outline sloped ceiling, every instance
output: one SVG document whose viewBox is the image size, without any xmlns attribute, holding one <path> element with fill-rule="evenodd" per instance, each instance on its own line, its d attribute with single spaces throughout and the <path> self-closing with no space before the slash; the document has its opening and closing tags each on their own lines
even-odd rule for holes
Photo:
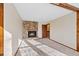
<svg viewBox="0 0 79 59">
<path fill-rule="evenodd" d="M 51 20 L 55 20 L 55 19 L 67 14 L 72 13 L 72 11 L 66 9 L 53 5 L 52 5 L 48 3 L 15 3 L 14 5 L 16 9 L 20 16 L 21 16 L 22 20 L 27 21 L 35 21 L 42 22 Z"/>
<path fill-rule="evenodd" d="M 78 8 L 79 8 L 79 3 L 69 3 L 69 4 Z"/>
</svg>

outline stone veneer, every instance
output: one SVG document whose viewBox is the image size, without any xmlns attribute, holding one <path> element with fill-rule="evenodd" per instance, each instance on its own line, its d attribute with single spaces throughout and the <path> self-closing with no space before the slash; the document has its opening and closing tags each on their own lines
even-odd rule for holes
<svg viewBox="0 0 79 59">
<path fill-rule="evenodd" d="M 38 31 L 38 22 L 30 21 L 24 21 L 23 24 L 23 39 L 28 38 L 28 31 Z"/>
</svg>

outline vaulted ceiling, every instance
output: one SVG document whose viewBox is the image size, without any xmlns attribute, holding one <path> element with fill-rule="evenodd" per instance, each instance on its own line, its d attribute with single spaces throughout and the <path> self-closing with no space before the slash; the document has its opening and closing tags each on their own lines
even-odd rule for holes
<svg viewBox="0 0 79 59">
<path fill-rule="evenodd" d="M 54 20 L 57 18 L 61 17 L 65 15 L 73 12 L 73 11 L 60 7 L 47 3 L 15 3 L 14 5 L 16 9 L 20 16 L 21 16 L 22 20 L 27 21 L 36 21 L 41 22 L 45 21 Z M 71 3 L 71 5 L 72 5 L 72 4 Z M 74 4 L 73 3 L 73 5 L 74 5 Z M 79 5 L 79 4 L 78 3 L 78 5 Z"/>
<path fill-rule="evenodd" d="M 69 3 L 69 4 L 78 8 L 79 8 L 79 3 Z"/>
</svg>

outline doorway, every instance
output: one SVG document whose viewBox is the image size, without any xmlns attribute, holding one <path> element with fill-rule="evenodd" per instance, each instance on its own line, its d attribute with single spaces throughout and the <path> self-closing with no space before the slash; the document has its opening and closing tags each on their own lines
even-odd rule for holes
<svg viewBox="0 0 79 59">
<path fill-rule="evenodd" d="M 42 38 L 50 38 L 50 24 L 45 24 L 47 25 L 42 25 Z"/>
</svg>

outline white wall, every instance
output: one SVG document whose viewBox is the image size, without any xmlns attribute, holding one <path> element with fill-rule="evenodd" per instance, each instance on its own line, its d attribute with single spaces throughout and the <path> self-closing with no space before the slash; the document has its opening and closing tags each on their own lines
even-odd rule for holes
<svg viewBox="0 0 79 59">
<path fill-rule="evenodd" d="M 76 13 L 74 11 L 73 13 L 65 15 L 65 16 L 59 18 L 54 20 L 55 21 L 51 21 L 50 27 L 51 25 L 50 30 L 50 37 L 51 39 L 56 41 L 60 43 L 70 47 L 74 49 L 76 49 Z"/>
<path fill-rule="evenodd" d="M 18 43 L 20 43 L 18 41 L 22 39 L 22 21 L 17 12 L 16 11 L 16 10 L 12 4 L 7 4 L 7 3 L 3 6 L 5 6 L 5 10 L 4 13 L 5 11 L 4 17 L 5 15 L 4 20 L 4 29 L 5 27 L 4 36 L 4 48 L 5 46 L 4 51 L 4 55 L 14 55 L 18 47 Z"/>
<path fill-rule="evenodd" d="M 37 34 L 38 38 L 42 38 L 42 23 L 40 22 L 38 22 L 38 33 Z"/>
<path fill-rule="evenodd" d="M 41 38 L 42 38 L 42 24 L 46 24 L 50 23 L 50 39 L 51 39 L 65 45 L 70 47 L 74 49 L 78 49 L 76 47 L 76 13 L 74 12 L 69 14 L 68 14 L 54 20 L 46 22 L 39 22 L 38 25 L 38 37 Z"/>
</svg>

